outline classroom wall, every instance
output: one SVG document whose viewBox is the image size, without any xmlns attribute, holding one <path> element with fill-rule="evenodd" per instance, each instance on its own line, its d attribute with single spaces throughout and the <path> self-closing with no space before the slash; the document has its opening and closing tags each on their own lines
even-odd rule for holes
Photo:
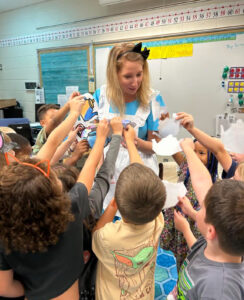
<svg viewBox="0 0 244 300">
<path fill-rule="evenodd" d="M 184 3 L 172 6 L 169 1 L 154 0 L 152 1 L 136 0 L 122 4 L 103 7 L 99 5 L 97 0 L 51 0 L 46 2 L 7 12 L 0 14 L 0 39 L 4 39 L 26 35 L 47 32 L 55 30 L 77 26 L 90 25 L 115 20 L 117 21 L 132 17 L 149 15 L 160 12 L 169 12 L 178 8 L 191 8 L 198 7 L 205 4 L 216 4 L 225 2 L 223 1 L 199 1 Z M 35 117 L 34 108 L 35 104 L 34 91 L 25 91 L 24 84 L 27 81 L 35 81 L 39 82 L 39 75 L 37 50 L 78 45 L 88 45 L 113 41 L 130 39 L 151 38 L 161 36 L 168 36 L 180 34 L 225 28 L 231 28 L 243 26 L 243 15 L 236 16 L 186 23 L 134 30 L 129 32 L 124 32 L 104 34 L 73 39 L 64 40 L 9 47 L 0 48 L 0 62 L 3 66 L 3 70 L 0 73 L 0 99 L 16 98 L 20 103 L 24 109 L 24 116 L 33 121 Z M 152 9 L 152 7 L 158 7 L 164 3 L 165 8 L 156 8 Z M 144 11 L 130 13 L 139 9 L 147 9 Z M 57 26 L 59 23 L 64 25 Z"/>
</svg>

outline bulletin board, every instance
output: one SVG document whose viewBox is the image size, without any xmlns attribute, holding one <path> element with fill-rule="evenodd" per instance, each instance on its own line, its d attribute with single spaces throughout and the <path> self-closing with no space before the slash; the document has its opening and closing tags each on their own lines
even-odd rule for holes
<svg viewBox="0 0 244 300">
<path fill-rule="evenodd" d="M 177 112 L 184 111 L 193 115 L 197 126 L 206 132 L 211 135 L 215 135 L 215 119 L 217 115 L 225 112 L 227 102 L 230 96 L 228 89 L 229 76 L 225 79 L 222 78 L 223 70 L 226 66 L 231 67 L 244 67 L 244 29 L 214 33 L 205 33 L 186 36 L 181 36 L 151 40 L 142 40 L 143 46 L 150 48 L 153 55 L 152 59 L 148 59 L 151 81 L 151 87 L 160 91 L 168 110 L 170 114 Z M 96 81 L 97 88 L 106 83 L 106 69 L 108 54 L 113 45 L 98 45 L 94 46 Z M 183 128 L 180 133 L 180 137 L 189 136 Z M 237 94 L 233 94 L 234 100 Z"/>
<path fill-rule="evenodd" d="M 41 85 L 44 89 L 45 97 L 45 103 L 57 103 L 57 95 L 64 94 L 66 93 L 66 86 L 79 86 L 79 90 L 82 94 L 88 91 L 88 81 L 89 59 L 89 46 L 86 47 L 80 47 L 60 48 L 49 50 L 38 50 L 38 56 L 40 77 L 40 81 Z"/>
</svg>

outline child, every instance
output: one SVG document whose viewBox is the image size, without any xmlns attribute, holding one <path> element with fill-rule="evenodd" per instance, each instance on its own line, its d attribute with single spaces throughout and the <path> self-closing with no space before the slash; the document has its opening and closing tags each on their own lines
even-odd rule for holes
<svg viewBox="0 0 244 300">
<path fill-rule="evenodd" d="M 94 184 L 88 197 L 91 213 L 91 214 L 84 222 L 85 226 L 83 227 L 84 233 L 83 237 L 84 259 L 85 266 L 79 280 L 80 294 L 81 292 L 80 300 L 87 299 L 92 300 L 95 296 L 95 280 L 97 260 L 91 249 L 91 232 L 97 220 L 101 215 L 102 211 L 103 201 L 109 189 L 110 184 L 110 180 L 113 175 L 116 160 L 119 150 L 122 137 L 123 126 L 120 117 L 115 117 L 109 122 L 113 132 L 112 138 L 109 144 L 109 149 L 105 159 L 94 180 Z M 76 181 L 78 176 L 78 170 L 74 167 L 61 164 L 54 166 L 54 170 L 58 177 L 62 182 L 64 188 L 67 192 L 72 188 Z"/>
<path fill-rule="evenodd" d="M 176 258 L 178 271 L 186 256 L 189 249 L 182 233 L 175 230 L 174 221 L 174 211 L 172 207 L 164 211 L 165 226 L 160 239 L 161 247 L 166 250 L 171 250 L 174 254 Z M 197 210 L 200 208 L 198 200 L 194 192 L 191 181 L 188 165 L 185 158 L 181 152 L 174 154 L 173 157 L 179 166 L 180 169 L 179 174 L 179 181 L 183 181 L 187 189 L 187 194 L 186 194 L 195 210 Z M 194 145 L 196 153 L 200 159 L 203 164 L 207 167 L 211 176 L 213 182 L 215 182 L 217 175 L 217 166 L 218 162 L 214 154 L 212 153 L 197 140 L 195 140 Z M 190 224 L 191 229 L 196 237 L 200 237 L 200 234 L 196 226 L 194 221 L 189 218 L 188 220 Z"/>
<path fill-rule="evenodd" d="M 70 299 L 79 300 L 78 279 L 84 267 L 83 256 L 83 219 L 90 214 L 88 195 L 91 189 L 97 165 L 101 158 L 105 141 L 109 130 L 108 121 L 102 120 L 97 129 L 97 138 L 94 146 L 78 178 L 77 182 L 69 193 L 69 197 L 62 190 L 62 185 L 47 163 L 36 159 L 27 159 L 22 162 L 18 161 L 12 164 L 2 167 L 0 173 L 0 222 L 1 226 L 0 237 L 1 242 L 0 259 L 1 273 L 0 271 L 1 295 L 6 296 L 22 296 L 24 291 L 28 299 L 51 299 L 65 300 Z M 82 103 L 79 98 L 72 102 L 69 115 L 50 135 L 47 141 L 38 154 L 39 158 L 51 158 L 59 144 L 67 133 L 66 131 L 70 131 L 80 112 Z M 24 288 L 12 278 L 14 271 Z M 8 158 L 9 154 L 4 154 Z"/>
<path fill-rule="evenodd" d="M 142 165 L 142 161 L 134 144 L 135 132 L 131 126 L 124 133 L 125 138 L 129 153 L 131 164 L 122 171 L 116 185 L 115 198 L 110 203 L 94 229 L 92 248 L 99 261 L 98 264 L 96 282 L 96 299 L 154 299 L 154 274 L 157 249 L 160 235 L 164 223 L 161 211 L 165 201 L 166 195 L 164 185 L 155 173 L 150 169 Z M 122 220 L 112 223 L 118 207 L 122 216 Z"/>
<path fill-rule="evenodd" d="M 181 125 L 192 135 L 205 147 L 214 154 L 220 164 L 222 165 L 223 169 L 222 178 L 228 179 L 234 176 L 235 171 L 237 167 L 237 163 L 226 150 L 224 147 L 223 143 L 218 139 L 212 137 L 202 131 L 194 126 L 194 121 L 193 116 L 184 112 L 181 112 L 177 114 L 177 120 L 181 120 Z"/>
<path fill-rule="evenodd" d="M 7 135 L 10 137 L 11 141 L 16 143 L 17 145 L 18 146 L 14 148 L 15 156 L 18 158 L 22 158 L 20 157 L 26 156 L 30 157 L 32 152 L 32 150 L 31 145 L 28 139 L 27 139 L 23 136 L 19 134 L 15 133 L 8 133 Z"/>
<path fill-rule="evenodd" d="M 178 299 L 187 299 L 191 300 L 206 299 L 218 299 L 225 300 L 229 299 L 242 300 L 244 295 L 244 264 L 243 260 L 244 250 L 244 225 L 243 221 L 244 217 L 244 183 L 236 180 L 223 180 L 212 185 L 212 181 L 206 169 L 200 162 L 194 151 L 194 147 L 191 139 L 186 139 L 180 144 L 185 153 L 188 161 L 193 185 L 197 196 L 201 205 L 201 210 L 196 213 L 197 224 L 199 229 L 203 236 L 197 242 L 191 231 L 187 220 L 180 213 L 175 211 L 175 227 L 183 233 L 191 250 L 187 258 L 182 265 L 179 275 L 178 286 Z"/>
<path fill-rule="evenodd" d="M 55 127 L 57 127 L 64 119 L 67 113 L 69 112 L 70 108 L 70 101 L 79 95 L 81 100 L 84 97 L 80 96 L 80 92 L 73 92 L 70 97 L 68 102 L 66 102 L 64 106 L 59 109 L 57 105 L 53 104 L 46 104 L 41 106 L 38 110 L 37 115 L 38 113 L 38 118 L 40 123 L 43 128 L 42 129 L 39 133 L 37 137 L 35 145 L 33 147 L 33 154 L 37 154 L 45 143 L 49 135 Z"/>
</svg>

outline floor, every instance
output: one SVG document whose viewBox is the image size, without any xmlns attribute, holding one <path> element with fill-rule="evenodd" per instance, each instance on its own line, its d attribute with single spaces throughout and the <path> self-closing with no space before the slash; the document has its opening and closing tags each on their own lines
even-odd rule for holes
<svg viewBox="0 0 244 300">
<path fill-rule="evenodd" d="M 172 252 L 164 250 L 159 247 L 158 250 L 156 263 L 155 274 L 155 300 L 164 300 L 166 299 L 168 294 L 172 291 L 175 286 L 177 282 L 178 275 L 177 272 L 176 261 L 174 256 Z"/>
</svg>

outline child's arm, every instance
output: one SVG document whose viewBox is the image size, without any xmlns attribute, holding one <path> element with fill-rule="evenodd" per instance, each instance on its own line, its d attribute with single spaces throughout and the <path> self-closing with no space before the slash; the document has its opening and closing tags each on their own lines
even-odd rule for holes
<svg viewBox="0 0 244 300">
<path fill-rule="evenodd" d="M 77 182 L 81 182 L 82 183 L 86 186 L 88 193 L 89 194 L 92 187 L 96 170 L 98 164 L 102 156 L 105 142 L 109 131 L 109 126 L 108 121 L 104 119 L 104 120 L 100 121 L 97 128 L 96 135 L 96 140 L 94 145 L 87 159 L 77 180 Z"/>
<path fill-rule="evenodd" d="M 110 181 L 114 173 L 115 164 L 119 150 L 122 137 L 123 126 L 120 117 L 114 117 L 110 122 L 112 129 L 113 133 L 112 138 L 109 144 L 109 148 L 107 152 L 106 157 L 95 178 L 94 184 L 88 197 L 90 206 L 95 214 L 95 218 L 98 219 L 101 215 L 102 211 L 103 201 L 109 189 L 110 185 Z"/>
<path fill-rule="evenodd" d="M 46 136 L 48 137 L 51 132 L 62 122 L 69 111 L 70 109 L 70 104 L 71 100 L 75 98 L 76 96 L 80 96 L 80 93 L 78 92 L 73 92 L 69 98 L 69 99 L 65 104 L 64 106 L 59 109 L 56 115 L 45 127 Z"/>
<path fill-rule="evenodd" d="M 130 159 L 130 163 L 139 163 L 143 164 L 143 162 L 139 154 L 134 141 L 135 141 L 135 132 L 133 128 L 129 125 L 128 125 L 126 129 L 125 131 L 124 129 L 124 135 L 128 150 Z"/>
<path fill-rule="evenodd" d="M 197 211 L 193 208 L 189 199 L 185 196 L 183 197 L 178 197 L 179 202 L 178 203 L 177 205 L 180 207 L 183 213 L 191 218 L 192 220 L 196 221 L 196 217 Z"/>
<path fill-rule="evenodd" d="M 75 166 L 78 160 L 81 159 L 84 154 L 85 153 L 89 151 L 89 145 L 87 140 L 81 140 L 81 141 L 77 143 L 70 157 L 69 157 L 64 160 L 64 164 L 68 165 L 72 165 Z"/>
<path fill-rule="evenodd" d="M 174 221 L 175 227 L 178 231 L 182 232 L 186 240 L 188 247 L 191 248 L 196 241 L 196 239 L 192 232 L 190 228 L 190 226 L 188 222 L 180 213 L 175 210 L 174 211 Z"/>
<path fill-rule="evenodd" d="M 172 156 L 175 161 L 176 162 L 178 166 L 180 166 L 184 160 L 184 157 L 181 152 L 178 152 L 172 155 Z"/>
<path fill-rule="evenodd" d="M 232 164 L 232 159 L 228 152 L 226 151 L 222 142 L 218 139 L 212 137 L 202 131 L 194 126 L 194 121 L 193 116 L 184 112 L 180 112 L 179 114 L 178 112 L 176 119 L 181 120 L 181 125 L 191 134 L 205 147 L 211 152 L 215 155 L 218 161 L 226 172 L 228 171 Z"/>
<path fill-rule="evenodd" d="M 77 131 L 79 130 L 78 128 L 75 130 L 70 131 L 70 132 L 67 139 L 60 144 L 60 145 L 55 152 L 55 153 L 52 158 L 50 162 L 51 165 L 53 165 L 57 163 L 63 156 L 65 153 L 69 148 L 75 140 L 76 139 Z"/>
<path fill-rule="evenodd" d="M 141 151 L 147 154 L 154 154 L 154 152 L 152 148 L 152 141 L 150 140 L 146 140 L 148 141 L 138 138 L 139 137 L 135 137 L 135 140 L 137 148 Z M 148 132 L 148 137 L 149 139 L 153 139 L 154 137 L 152 132 Z"/>
<path fill-rule="evenodd" d="M 195 192 L 200 205 L 201 207 L 203 202 L 203 201 L 209 189 L 212 185 L 212 182 L 210 174 L 207 169 L 198 157 L 194 150 L 194 144 L 192 140 L 193 139 L 185 138 L 180 144 L 186 156 L 187 161 L 190 173 L 191 180 L 193 188 Z"/>
<path fill-rule="evenodd" d="M 92 232 L 94 233 L 95 231 L 100 229 L 101 228 L 102 228 L 108 223 L 112 222 L 117 211 L 117 205 L 114 198 L 110 201 L 110 202 L 106 209 L 104 213 L 98 221 L 95 227 L 94 227 Z"/>
<path fill-rule="evenodd" d="M 84 104 L 83 96 L 77 96 L 71 101 L 70 102 L 70 112 L 68 116 L 59 126 L 55 128 L 49 136 L 46 142 L 43 146 L 38 153 L 36 157 L 39 159 L 46 159 L 50 160 L 53 156 L 56 150 L 59 145 L 71 130 L 81 111 L 81 109 Z"/>
<path fill-rule="evenodd" d="M 24 294 L 24 289 L 22 285 L 19 281 L 15 280 L 13 276 L 13 271 L 11 270 L 3 270 L 5 271 L 0 271 L 0 296 L 9 297 L 16 297 L 23 296 Z"/>
</svg>

